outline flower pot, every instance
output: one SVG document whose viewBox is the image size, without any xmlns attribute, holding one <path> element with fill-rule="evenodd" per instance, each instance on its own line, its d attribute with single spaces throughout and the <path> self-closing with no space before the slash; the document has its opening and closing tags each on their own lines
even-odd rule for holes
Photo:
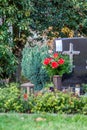
<svg viewBox="0 0 87 130">
<path fill-rule="evenodd" d="M 61 90 L 62 88 L 61 89 L 62 85 L 62 77 L 58 75 L 54 75 L 53 77 L 53 81 L 54 85 L 57 90 Z"/>
</svg>

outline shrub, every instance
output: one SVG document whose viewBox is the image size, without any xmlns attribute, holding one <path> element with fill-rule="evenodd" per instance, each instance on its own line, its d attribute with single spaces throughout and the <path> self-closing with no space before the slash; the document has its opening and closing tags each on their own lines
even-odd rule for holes
<svg viewBox="0 0 87 130">
<path fill-rule="evenodd" d="M 82 98 L 83 103 L 82 112 L 82 113 L 87 115 L 87 96 L 85 97 L 84 95 Z"/>
<path fill-rule="evenodd" d="M 25 100 L 18 87 L 18 84 L 14 83 L 12 83 L 9 85 L 6 86 L 8 87 L 0 88 L 0 112 L 11 112 L 9 111 L 14 112 L 12 111 L 17 112 L 30 112 L 34 101 L 33 102 L 34 97 L 33 99 L 32 96 L 27 99 L 29 100 Z"/>
<path fill-rule="evenodd" d="M 84 93 L 87 93 L 87 84 L 82 84 L 82 88 Z"/>
<path fill-rule="evenodd" d="M 22 61 L 22 71 L 25 77 L 27 77 L 31 82 L 35 84 L 35 89 L 39 89 L 40 90 L 45 84 L 49 79 L 49 78 L 46 72 L 45 68 L 43 68 L 43 66 L 42 62 L 44 58 L 48 55 L 47 49 L 44 45 L 43 47 L 36 46 L 32 48 L 25 47 L 23 50 L 23 54 L 22 52 L 23 56 Z"/>
<path fill-rule="evenodd" d="M 4 79 L 9 77 L 15 72 L 17 64 L 17 60 L 13 53 L 12 52 L 11 48 L 5 45 L 1 44 L 0 47 L 0 79 Z"/>
<path fill-rule="evenodd" d="M 27 93 L 25 98 L 23 94 L 21 94 L 21 93 L 17 86 L 17 84 L 13 83 L 12 82 L 9 86 L 2 88 L 0 88 L 0 112 L 16 112 L 29 113 L 34 112 L 32 113 L 43 112 L 58 113 L 62 113 L 73 114 L 78 113 L 87 114 L 87 97 L 78 97 L 70 93 L 66 93 L 55 91 L 57 92 L 51 92 L 48 90 L 43 92 L 42 89 L 35 97 L 34 95 L 28 96 Z"/>
<path fill-rule="evenodd" d="M 73 114 L 77 113 L 81 113 L 84 105 L 82 98 L 77 97 L 74 95 L 67 93 L 69 94 L 65 93 L 67 94 L 60 92 L 55 92 L 57 93 L 49 92 L 49 93 L 47 92 L 43 94 L 41 94 L 35 98 L 35 105 L 32 110 L 34 112 L 43 112 L 58 113 L 65 113 L 69 114 L 73 113 Z"/>
<path fill-rule="evenodd" d="M 17 111 L 15 112 L 17 112 L 21 111 L 22 107 L 22 106 L 19 96 L 20 98 L 20 92 L 18 88 L 17 89 L 17 84 L 13 83 L 12 83 L 9 85 L 6 86 L 8 87 L 0 88 L 0 112 Z"/>
<path fill-rule="evenodd" d="M 31 96 L 27 96 L 29 97 L 25 100 L 23 96 L 21 98 L 22 107 L 22 111 L 21 112 L 27 113 L 31 113 L 31 111 L 34 106 L 34 98 L 32 94 Z"/>
</svg>

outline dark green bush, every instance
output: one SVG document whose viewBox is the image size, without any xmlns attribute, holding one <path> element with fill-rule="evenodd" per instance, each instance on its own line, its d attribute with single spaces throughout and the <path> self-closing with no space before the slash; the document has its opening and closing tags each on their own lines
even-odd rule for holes
<svg viewBox="0 0 87 130">
<path fill-rule="evenodd" d="M 4 79 L 10 77 L 11 77 L 11 75 L 15 72 L 17 65 L 17 59 L 12 52 L 11 47 L 9 47 L 5 45 L 4 46 L 1 42 L 0 49 L 0 79 Z"/>
<path fill-rule="evenodd" d="M 49 79 L 49 78 L 45 69 L 44 67 L 43 69 L 43 63 L 42 63 L 44 58 L 48 55 L 47 48 L 47 47 L 42 46 L 44 47 L 42 47 L 36 46 L 32 48 L 26 47 L 23 49 L 23 53 L 22 64 L 22 71 L 25 77 L 27 77 L 34 85 L 35 83 L 35 89 L 39 90 L 42 89 L 45 84 Z"/>
</svg>

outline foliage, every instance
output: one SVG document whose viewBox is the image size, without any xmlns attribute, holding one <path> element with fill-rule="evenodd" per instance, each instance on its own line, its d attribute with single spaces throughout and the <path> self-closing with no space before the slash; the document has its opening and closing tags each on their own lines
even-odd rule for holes
<svg viewBox="0 0 87 130">
<path fill-rule="evenodd" d="M 55 53 L 49 57 L 46 57 L 43 62 L 44 65 L 47 70 L 47 74 L 48 72 L 49 76 L 58 75 L 62 76 L 64 73 L 69 73 L 70 71 L 70 67 L 69 58 L 65 55 L 63 55 L 59 53 Z"/>
<path fill-rule="evenodd" d="M 31 82 L 35 84 L 35 89 L 41 89 L 48 80 L 49 78 L 47 74 L 45 69 L 41 66 L 43 66 L 42 62 L 44 58 L 48 55 L 47 49 L 44 45 L 43 47 L 36 46 L 32 48 L 25 47 L 23 50 L 22 66 L 22 71 L 25 77 L 27 77 Z"/>
<path fill-rule="evenodd" d="M 77 113 L 81 113 L 82 111 L 82 109 L 84 106 L 83 100 L 78 97 L 77 97 L 74 95 L 69 93 L 55 92 L 56 93 L 50 92 L 49 93 L 47 92 L 43 94 L 40 94 L 36 97 L 35 101 L 35 105 L 33 109 L 31 110 L 34 112 L 43 112 L 58 113 L 65 113 L 69 114 L 73 113 L 73 114 Z M 86 106 L 86 101 L 85 104 Z"/>
<path fill-rule="evenodd" d="M 83 104 L 84 104 L 82 108 L 83 115 L 84 114 L 86 114 L 87 116 L 87 95 L 85 98 L 83 95 L 82 100 L 83 98 Z"/>
<path fill-rule="evenodd" d="M 10 37 L 10 35 L 7 29 L 8 28 L 3 25 L 0 29 L 0 34 L 1 32 L 0 39 L 0 80 L 2 78 L 6 78 L 11 77 L 12 74 L 15 70 L 17 62 L 16 63 L 17 60 L 12 51 L 12 45 L 9 43 L 10 39 L 9 35 Z"/>
<path fill-rule="evenodd" d="M 34 99 L 33 95 L 30 96 L 25 93 L 26 94 L 21 95 L 21 99 L 22 107 L 22 111 L 19 112 L 27 113 L 31 113 L 31 111 L 34 105 Z M 27 95 L 27 98 L 24 96 Z"/>
<path fill-rule="evenodd" d="M 24 97 L 18 87 L 19 87 L 19 85 L 15 83 L 10 83 L 12 84 L 5 86 L 7 87 L 0 88 L 0 112 L 28 112 L 26 113 L 30 112 L 31 109 L 33 104 L 33 100 L 32 96 L 30 97 L 26 100 L 25 101 Z"/>
<path fill-rule="evenodd" d="M 55 113 L 62 113 L 73 114 L 78 113 L 87 114 L 87 97 L 81 96 L 83 97 L 79 97 L 75 95 L 72 93 L 65 93 L 56 91 L 52 92 L 46 89 L 46 90 L 38 92 L 38 94 L 34 96 L 35 95 L 27 95 L 26 93 L 24 94 L 21 93 L 18 87 L 18 84 L 14 83 L 12 83 L 9 85 L 6 86 L 8 87 L 0 88 L 0 112 L 13 112 L 36 113 L 40 112 Z"/>
<path fill-rule="evenodd" d="M 29 29 L 36 30 L 38 33 L 38 29 L 40 32 L 43 31 L 43 35 L 48 35 L 48 37 L 52 40 L 53 37 L 64 37 L 83 36 L 81 35 L 86 36 L 87 32 L 87 4 L 86 0 L 82 1 L 82 0 L 40 0 L 18 0 L 20 1 L 14 0 L 0 0 L 0 44 L 2 44 L 3 48 L 7 47 L 9 50 L 12 57 L 12 62 L 15 62 L 13 56 L 14 53 L 17 57 L 21 57 L 21 52 L 26 42 L 27 38 L 30 34 Z M 4 78 L 3 73 L 9 73 L 7 72 L 3 72 L 3 67 L 0 66 L 0 73 L 2 73 L 2 77 Z M 54 29 L 52 29 L 50 31 L 50 27 Z M 53 41 L 49 41 L 52 42 L 54 42 Z M 0 54 L 1 56 L 3 55 L 1 54 Z M 13 73 L 13 71 L 10 72 Z M 10 65 L 9 68 L 10 70 Z M 45 30 L 45 34 L 44 32 Z M 1 62 L 1 58 L 0 60 Z"/>
<path fill-rule="evenodd" d="M 45 88 L 49 88 L 54 86 L 53 82 L 49 82 L 45 84 Z"/>
<path fill-rule="evenodd" d="M 17 87 L 18 85 L 14 83 L 11 83 L 9 87 L 9 85 L 6 86 L 8 87 L 0 88 L 0 112 L 16 111 L 18 112 L 22 110 L 22 105 L 20 101 L 20 97 L 19 99 L 20 95 L 20 92 L 18 88 Z"/>
<path fill-rule="evenodd" d="M 86 93 L 87 91 L 87 84 L 82 84 L 82 88 L 84 93 Z"/>
<path fill-rule="evenodd" d="M 31 12 L 33 9 L 32 5 L 30 0 L 18 0 L 20 1 L 14 0 L 0 0 L 0 62 L 1 60 L 0 67 L 0 78 L 6 78 L 10 76 L 16 70 L 14 70 L 17 58 L 18 57 L 20 57 L 22 48 L 23 48 L 25 43 L 26 43 L 26 39 L 28 35 L 29 29 L 29 25 L 31 21 L 30 17 L 29 17 Z M 14 57 L 17 56 L 16 58 Z M 5 65 L 3 64 L 6 63 Z"/>
<path fill-rule="evenodd" d="M 9 24 L 11 24 L 13 26 L 13 30 L 14 36 L 18 36 L 20 34 L 18 34 L 19 32 L 22 33 L 22 31 L 26 30 L 26 32 L 27 32 L 29 28 L 28 25 L 29 25 L 31 21 L 30 17 L 29 17 L 31 12 L 33 9 L 33 8 L 32 4 L 30 0 L 21 0 L 23 1 L 19 0 L 20 1 L 10 0 L 9 1 L 7 0 L 4 1 L 2 0 L 0 2 L 0 9 L 1 7 L 0 13 L 2 20 L 2 26 L 7 26 L 5 27 L 9 28 Z M 19 38 L 17 37 L 15 37 L 13 38 Z M 23 37 L 19 37 L 20 38 L 19 39 L 21 38 Z M 24 39 L 21 39 L 21 41 L 22 40 Z M 25 32 L 24 34 L 26 34 Z"/>
<path fill-rule="evenodd" d="M 41 30 L 47 29 L 50 25 L 51 26 L 58 32 L 59 32 L 59 36 L 64 37 L 68 36 L 60 31 L 63 27 L 67 27 L 74 31 L 75 32 L 74 36 L 78 36 L 79 32 L 82 35 L 86 35 L 87 33 L 87 28 L 86 30 L 87 26 L 86 22 L 87 20 L 87 1 L 85 0 L 84 1 L 80 0 L 43 0 L 45 1 L 41 0 L 35 1 L 37 0 L 32 0 L 34 5 L 34 10 L 35 8 L 34 12 L 31 13 L 31 17 L 33 17 L 34 21 L 32 22 L 34 22 L 32 26 L 33 28 Z"/>
<path fill-rule="evenodd" d="M 1 43 L 0 48 L 0 80 L 2 78 L 6 78 L 11 77 L 12 73 L 14 73 L 14 72 L 16 68 L 17 61 L 16 57 L 15 57 L 10 49 L 11 48 L 6 45 L 3 46 Z"/>
</svg>

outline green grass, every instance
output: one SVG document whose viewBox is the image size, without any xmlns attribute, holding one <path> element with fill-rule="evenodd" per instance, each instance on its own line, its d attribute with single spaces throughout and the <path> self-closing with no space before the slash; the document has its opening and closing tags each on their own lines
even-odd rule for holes
<svg viewBox="0 0 87 130">
<path fill-rule="evenodd" d="M 50 114 L 0 114 L 0 130 L 87 130 L 87 116 L 81 115 L 66 115 Z M 42 121 L 37 121 L 38 117 L 41 117 L 42 119 Z"/>
</svg>

